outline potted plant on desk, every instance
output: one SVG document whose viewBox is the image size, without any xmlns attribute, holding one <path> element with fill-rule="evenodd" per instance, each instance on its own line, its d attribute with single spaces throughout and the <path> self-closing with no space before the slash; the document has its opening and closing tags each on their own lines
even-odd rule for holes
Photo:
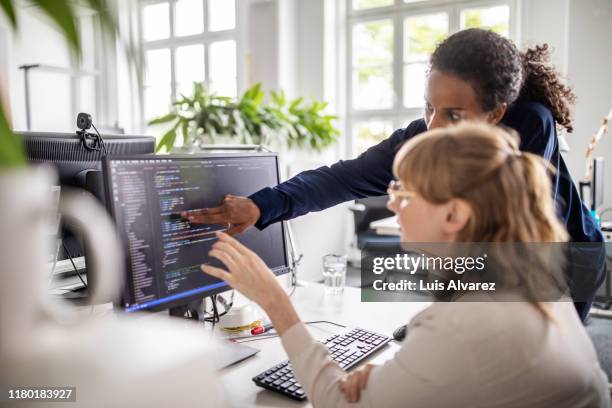
<svg viewBox="0 0 612 408">
<path fill-rule="evenodd" d="M 195 83 L 192 94 L 188 96 L 181 95 L 172 105 L 172 109 L 168 114 L 150 121 L 149 125 L 162 125 L 169 126 L 158 142 L 157 151 L 164 150 L 170 152 L 194 152 L 202 149 L 211 144 L 227 144 L 231 145 L 244 144 L 287 151 L 298 149 L 321 151 L 336 142 L 339 134 L 333 123 L 337 118 L 325 113 L 327 103 L 314 100 L 309 103 L 304 102 L 303 97 L 288 101 L 283 91 L 270 91 L 268 102 L 259 82 L 247 90 L 237 99 L 213 94 L 201 83 Z"/>
</svg>

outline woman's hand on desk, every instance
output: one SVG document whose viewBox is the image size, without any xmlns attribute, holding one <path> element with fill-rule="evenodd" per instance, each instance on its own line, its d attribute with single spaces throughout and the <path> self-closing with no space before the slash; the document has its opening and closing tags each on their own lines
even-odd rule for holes
<svg viewBox="0 0 612 408">
<path fill-rule="evenodd" d="M 250 199 L 245 197 L 230 195 L 226 195 L 218 207 L 181 212 L 181 216 L 191 222 L 199 224 L 219 224 L 224 225 L 229 224 L 228 233 L 234 235 L 242 232 L 253 226 L 259 219 L 261 214 L 258 206 Z"/>
<path fill-rule="evenodd" d="M 347 402 L 352 403 L 358 402 L 360 399 L 362 390 L 366 389 L 368 379 L 370 372 L 374 366 L 371 364 L 367 364 L 359 368 L 344 376 L 339 385 L 340 389 L 345 395 Z"/>
<path fill-rule="evenodd" d="M 287 295 L 278 282 L 275 275 L 268 268 L 259 256 L 226 233 L 217 232 L 218 241 L 213 245 L 209 255 L 218 259 L 226 266 L 227 270 L 209 265 L 202 265 L 201 269 L 206 273 L 225 281 L 232 287 L 262 307 L 271 319 L 277 334 L 282 335 L 289 327 L 300 321 Z"/>
</svg>

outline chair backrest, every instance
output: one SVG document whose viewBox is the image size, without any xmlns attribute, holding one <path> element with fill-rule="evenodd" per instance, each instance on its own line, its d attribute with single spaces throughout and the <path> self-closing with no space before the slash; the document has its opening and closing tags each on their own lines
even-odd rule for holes
<svg viewBox="0 0 612 408">
<path fill-rule="evenodd" d="M 392 216 L 394 214 L 389 210 L 387 209 L 386 204 L 388 200 L 388 195 L 371 197 L 355 200 L 355 202 L 360 209 L 353 211 L 354 215 L 355 231 L 357 235 L 370 231 L 369 226 L 371 222 Z"/>
</svg>

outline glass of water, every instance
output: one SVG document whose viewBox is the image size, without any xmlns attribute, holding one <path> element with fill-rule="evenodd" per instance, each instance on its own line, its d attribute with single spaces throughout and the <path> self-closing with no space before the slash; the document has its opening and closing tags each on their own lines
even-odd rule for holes
<svg viewBox="0 0 612 408">
<path fill-rule="evenodd" d="M 346 280 L 347 260 L 347 255 L 328 254 L 328 255 L 323 256 L 323 274 L 325 290 L 326 294 L 341 294 L 344 289 Z"/>
</svg>

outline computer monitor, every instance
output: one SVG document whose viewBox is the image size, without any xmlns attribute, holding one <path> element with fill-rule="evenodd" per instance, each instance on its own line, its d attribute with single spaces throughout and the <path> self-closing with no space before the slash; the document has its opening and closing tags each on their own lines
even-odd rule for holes
<svg viewBox="0 0 612 408">
<path fill-rule="evenodd" d="M 109 208 L 115 220 L 125 249 L 127 276 L 122 305 L 127 312 L 141 310 L 160 310 L 183 306 L 191 302 L 230 289 L 227 284 L 202 272 L 199 265 L 206 263 L 222 266 L 220 262 L 206 255 L 217 238 L 214 231 L 227 230 L 227 225 L 206 225 L 191 223 L 179 216 L 182 211 L 216 207 L 227 194 L 247 196 L 265 187 L 271 187 L 279 183 L 279 170 L 277 156 L 271 153 L 133 156 L 107 158 L 104 168 Z M 237 239 L 258 254 L 277 276 L 289 271 L 284 225 L 277 222 L 261 231 L 254 227 L 237 235 Z"/>
<path fill-rule="evenodd" d="M 60 186 L 64 187 L 68 186 L 80 188 L 91 193 L 104 204 L 104 187 L 101 161 L 103 154 L 103 150 L 91 148 L 81 134 L 73 133 L 27 132 L 16 132 L 17 136 L 23 141 L 28 160 L 32 163 L 48 163 L 54 166 L 58 172 Z M 132 154 L 155 153 L 155 138 L 150 136 L 102 135 L 107 154 L 115 157 Z M 62 231 L 62 239 L 71 257 L 85 256 L 85 252 L 77 239 L 69 231 Z M 62 247 L 58 259 L 67 259 L 67 255 Z"/>
<path fill-rule="evenodd" d="M 603 205 L 604 199 L 604 157 L 598 157 L 593 159 L 593 168 L 592 181 L 591 192 L 592 196 L 591 203 L 591 210 L 596 211 Z"/>
</svg>

